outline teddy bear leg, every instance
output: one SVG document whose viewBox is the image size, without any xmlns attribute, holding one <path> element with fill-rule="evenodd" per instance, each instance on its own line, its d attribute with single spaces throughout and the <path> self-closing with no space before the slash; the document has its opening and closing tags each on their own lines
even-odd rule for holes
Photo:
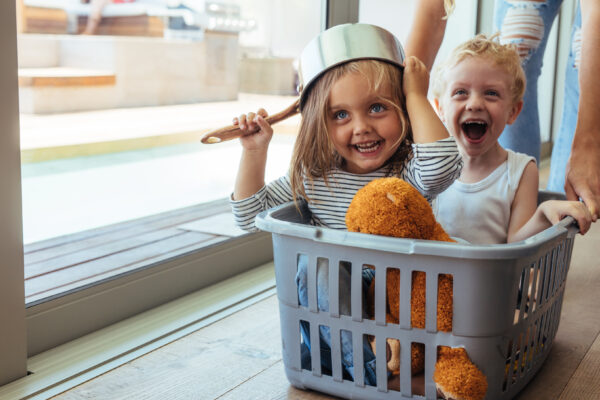
<svg viewBox="0 0 600 400">
<path fill-rule="evenodd" d="M 438 393 L 445 399 L 462 400 L 482 400 L 485 396 L 487 389 L 487 380 L 484 374 L 471 362 L 464 348 L 451 348 L 441 346 L 438 351 L 438 359 L 435 367 L 433 379 L 438 389 Z"/>
</svg>

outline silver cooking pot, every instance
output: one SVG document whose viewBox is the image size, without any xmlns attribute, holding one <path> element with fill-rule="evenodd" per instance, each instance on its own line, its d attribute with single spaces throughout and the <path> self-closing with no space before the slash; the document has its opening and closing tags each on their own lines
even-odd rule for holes
<svg viewBox="0 0 600 400">
<path fill-rule="evenodd" d="M 312 84 L 326 71 L 336 66 L 350 61 L 362 59 L 376 59 L 392 63 L 402 68 L 405 57 L 402 46 L 396 37 L 388 31 L 375 25 L 355 23 L 339 25 L 322 32 L 307 45 L 302 52 L 299 60 L 301 85 L 300 90 L 300 111 Z"/>
</svg>

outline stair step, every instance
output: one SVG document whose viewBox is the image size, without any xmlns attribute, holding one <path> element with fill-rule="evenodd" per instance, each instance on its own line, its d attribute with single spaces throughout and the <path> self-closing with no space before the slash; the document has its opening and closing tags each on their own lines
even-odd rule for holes
<svg viewBox="0 0 600 400">
<path fill-rule="evenodd" d="M 115 73 L 110 71 L 65 67 L 48 67 L 44 68 L 20 68 L 18 73 L 19 77 L 19 87 L 54 87 L 77 86 L 107 86 L 116 84 L 116 77 Z"/>
</svg>

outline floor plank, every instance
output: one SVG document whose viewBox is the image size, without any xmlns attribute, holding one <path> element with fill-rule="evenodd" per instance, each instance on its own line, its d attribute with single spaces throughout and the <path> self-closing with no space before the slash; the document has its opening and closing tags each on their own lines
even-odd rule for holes
<svg viewBox="0 0 600 400">
<path fill-rule="evenodd" d="M 572 377 L 560 398 L 560 400 L 595 399 L 600 399 L 600 336 L 597 336 L 596 339 Z"/>
<path fill-rule="evenodd" d="M 260 302 L 220 321 L 122 366 L 61 395 L 54 399 L 73 400 L 95 398 L 110 399 L 123 398 L 146 399 L 214 399 L 226 394 L 257 374 L 280 362 L 281 356 L 278 314 L 273 312 L 277 307 L 277 300 L 274 295 Z"/>
<path fill-rule="evenodd" d="M 309 390 L 303 390 L 297 389 L 289 384 L 285 375 L 283 361 L 280 361 L 236 387 L 222 396 L 218 397 L 218 400 L 233 400 L 244 399 L 253 400 L 276 399 L 289 399 L 302 400 L 304 399 L 317 400 L 331 399 L 332 397 L 327 395 Z"/>
</svg>

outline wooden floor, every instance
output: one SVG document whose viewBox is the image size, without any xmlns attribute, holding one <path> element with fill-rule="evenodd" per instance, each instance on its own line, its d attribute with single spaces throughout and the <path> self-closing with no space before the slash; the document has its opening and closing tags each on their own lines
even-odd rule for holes
<svg viewBox="0 0 600 400">
<path fill-rule="evenodd" d="M 216 233 L 213 228 L 224 223 L 214 223 L 214 218 L 221 216 L 230 216 L 231 210 L 227 201 L 219 201 L 206 204 L 198 205 L 156 215 L 29 244 L 24 247 L 25 273 L 25 288 L 26 304 L 31 305 L 51 296 L 70 291 L 91 283 L 204 247 L 237 234 L 234 230 Z M 213 221 L 207 225 L 207 229 L 202 229 L 203 221 Z"/>
<path fill-rule="evenodd" d="M 326 399 L 331 397 L 314 392 L 298 390 L 290 386 L 285 376 L 281 356 L 278 306 L 276 297 L 272 296 L 222 320 L 124 365 L 55 397 L 61 400 L 90 399 L 252 399 Z M 518 399 L 561 399 L 565 400 L 600 399 L 600 259 L 597 246 L 600 241 L 600 223 L 596 223 L 587 235 L 577 237 L 569 271 L 559 329 L 547 361 L 537 375 L 519 395 Z"/>
</svg>

